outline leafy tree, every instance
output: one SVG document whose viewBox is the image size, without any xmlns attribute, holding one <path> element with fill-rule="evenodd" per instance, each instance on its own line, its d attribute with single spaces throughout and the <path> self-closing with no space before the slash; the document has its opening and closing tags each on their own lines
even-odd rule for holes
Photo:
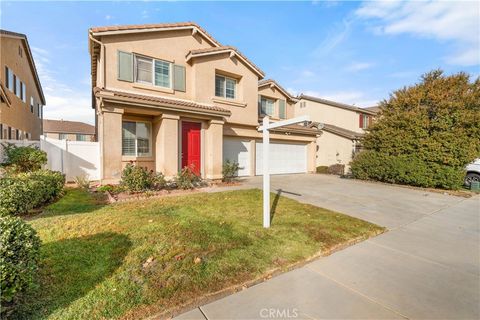
<svg viewBox="0 0 480 320">
<path fill-rule="evenodd" d="M 427 187 L 435 187 L 451 189 L 459 188 L 463 181 L 465 165 L 480 156 L 480 77 L 471 82 L 468 74 L 462 72 L 447 77 L 442 70 L 435 70 L 422 75 L 420 83 L 393 92 L 388 100 L 382 101 L 380 105 L 382 111 L 378 119 L 370 128 L 363 141 L 365 151 L 359 154 L 352 163 L 352 173 L 356 178 L 369 179 Z"/>
</svg>

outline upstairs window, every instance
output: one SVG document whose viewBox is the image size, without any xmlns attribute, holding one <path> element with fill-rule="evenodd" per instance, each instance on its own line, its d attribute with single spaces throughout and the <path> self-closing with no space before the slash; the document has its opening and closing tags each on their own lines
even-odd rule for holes
<svg viewBox="0 0 480 320">
<path fill-rule="evenodd" d="M 363 129 L 367 129 L 370 123 L 370 117 L 367 115 L 363 114 L 359 114 L 359 127 Z"/>
<path fill-rule="evenodd" d="M 21 100 L 25 103 L 27 102 L 26 97 L 26 88 L 25 83 L 24 83 L 20 81 L 21 87 Z"/>
<path fill-rule="evenodd" d="M 151 128 L 150 123 L 142 122 L 126 121 L 122 121 L 122 155 L 127 156 L 133 156 L 142 157 L 151 155 Z"/>
<path fill-rule="evenodd" d="M 261 114 L 266 115 L 273 116 L 275 112 L 275 102 L 273 99 L 269 99 L 262 96 L 260 100 Z"/>
<path fill-rule="evenodd" d="M 135 82 L 148 84 L 152 84 L 160 87 L 171 88 L 171 63 L 166 61 L 149 58 L 144 57 L 135 55 Z"/>
<path fill-rule="evenodd" d="M 15 95 L 19 98 L 21 98 L 21 82 L 19 78 L 15 75 L 14 74 L 15 84 L 14 91 Z"/>
<path fill-rule="evenodd" d="M 5 67 L 5 76 L 6 86 L 9 90 L 13 92 L 14 90 L 14 75 L 12 71 L 12 70 L 7 67 Z"/>
<path fill-rule="evenodd" d="M 231 99 L 235 99 L 236 97 L 236 86 L 237 82 L 235 79 L 226 77 L 224 76 L 216 75 L 215 78 L 215 96 L 225 98 Z"/>
<path fill-rule="evenodd" d="M 35 98 L 31 97 L 30 105 L 30 109 L 31 113 L 34 113 L 34 106 L 35 104 L 34 99 Z"/>
</svg>

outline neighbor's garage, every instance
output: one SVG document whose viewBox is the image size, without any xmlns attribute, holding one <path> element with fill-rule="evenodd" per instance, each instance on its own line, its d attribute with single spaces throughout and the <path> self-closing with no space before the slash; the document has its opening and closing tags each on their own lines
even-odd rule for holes
<svg viewBox="0 0 480 320">
<path fill-rule="evenodd" d="M 285 143 L 270 141 L 270 174 L 277 174 L 300 173 L 307 173 L 307 145 L 304 143 Z M 263 163 L 262 159 L 263 149 L 263 143 L 260 141 L 256 141 L 256 175 L 259 175 L 263 173 Z"/>
</svg>

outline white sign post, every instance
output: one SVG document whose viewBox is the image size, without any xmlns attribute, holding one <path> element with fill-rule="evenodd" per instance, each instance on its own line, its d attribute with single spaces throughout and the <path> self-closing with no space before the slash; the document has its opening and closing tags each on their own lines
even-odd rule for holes
<svg viewBox="0 0 480 320">
<path fill-rule="evenodd" d="M 263 228 L 270 228 L 270 182 L 269 161 L 270 129 L 278 128 L 284 126 L 290 125 L 303 122 L 309 122 L 309 115 L 305 115 L 296 118 L 275 122 L 270 124 L 269 120 L 269 116 L 264 116 L 262 126 L 258 128 L 258 131 L 262 131 L 263 137 Z"/>
</svg>

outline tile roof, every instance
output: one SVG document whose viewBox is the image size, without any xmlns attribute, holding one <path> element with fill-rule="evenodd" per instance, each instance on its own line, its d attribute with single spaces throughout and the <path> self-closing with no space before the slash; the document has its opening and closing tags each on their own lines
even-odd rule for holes
<svg viewBox="0 0 480 320">
<path fill-rule="evenodd" d="M 95 127 L 92 125 L 86 123 L 74 121 L 43 119 L 43 132 L 64 133 L 71 133 L 88 134 L 95 135 Z"/>
<path fill-rule="evenodd" d="M 255 69 L 261 77 L 265 77 L 265 73 L 257 66 L 236 48 L 232 46 L 219 46 L 221 47 L 208 48 L 204 48 L 200 49 L 192 50 L 187 54 L 187 61 L 192 57 L 194 57 L 200 55 L 209 54 L 213 54 L 223 52 L 233 51 Z"/>
<path fill-rule="evenodd" d="M 177 23 L 163 23 L 153 24 L 131 25 L 117 25 L 111 26 L 93 27 L 88 30 L 93 33 L 98 33 L 116 31 L 128 31 L 137 30 L 139 31 L 149 29 L 168 29 L 172 28 L 191 27 L 197 28 L 199 30 L 203 33 L 214 43 L 218 46 L 222 45 L 215 39 L 204 29 L 194 22 L 179 22 Z"/>
<path fill-rule="evenodd" d="M 44 106 L 46 102 L 46 101 L 40 81 L 35 63 L 28 41 L 27 36 L 24 34 L 19 33 L 6 30 L 2 29 L 0 29 L 0 35 L 2 36 L 13 37 L 22 39 L 25 43 L 27 49 L 27 53 L 31 67 L 34 78 L 42 101 L 41 101 Z"/>
<path fill-rule="evenodd" d="M 105 98 L 111 97 L 115 97 L 121 100 L 133 100 L 137 102 L 145 102 L 151 104 L 177 108 L 181 111 L 187 111 L 190 109 L 196 109 L 219 114 L 224 115 L 230 115 L 231 111 L 214 105 L 195 102 L 190 100 L 179 99 L 167 97 L 159 96 L 148 95 L 119 91 L 107 89 L 102 89 L 95 86 L 94 91 L 96 96 L 101 96 Z"/>
<path fill-rule="evenodd" d="M 303 94 L 302 94 L 297 97 L 297 99 L 303 99 L 321 103 L 345 109 L 368 114 L 373 115 L 377 114 L 376 113 L 372 111 L 365 108 L 362 108 L 351 105 L 333 101 L 321 98 L 311 96 Z"/>
<path fill-rule="evenodd" d="M 342 136 L 351 139 L 360 139 L 365 134 L 356 132 L 346 129 L 334 125 L 328 124 L 324 124 L 322 130 Z"/>
<path fill-rule="evenodd" d="M 269 84 L 273 84 L 279 88 L 290 100 L 294 101 L 297 100 L 293 96 L 289 94 L 287 90 L 286 90 L 274 80 L 272 79 L 266 79 L 258 82 L 258 87 L 260 87 Z"/>
</svg>

